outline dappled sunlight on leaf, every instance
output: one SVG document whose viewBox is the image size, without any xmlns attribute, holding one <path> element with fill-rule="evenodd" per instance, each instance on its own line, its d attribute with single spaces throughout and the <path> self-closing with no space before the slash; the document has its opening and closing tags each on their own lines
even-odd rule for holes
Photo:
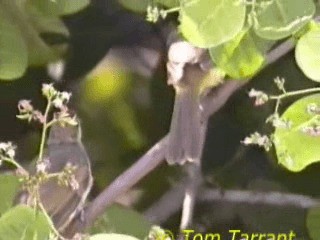
<svg viewBox="0 0 320 240">
<path fill-rule="evenodd" d="M 289 170 L 295 172 L 299 172 L 311 164 L 320 161 L 320 150 L 319 148 L 320 140 L 319 136 L 315 136 L 306 133 L 302 130 L 308 126 L 312 126 L 317 123 L 317 116 L 308 113 L 307 109 L 309 104 L 315 104 L 320 105 L 320 94 L 313 94 L 315 95 L 308 96 L 301 99 L 292 104 L 283 114 L 281 118 L 290 120 L 292 123 L 291 129 L 285 129 L 280 127 L 276 128 L 274 135 L 274 144 L 276 149 L 276 153 L 278 158 L 278 162 Z"/>
</svg>

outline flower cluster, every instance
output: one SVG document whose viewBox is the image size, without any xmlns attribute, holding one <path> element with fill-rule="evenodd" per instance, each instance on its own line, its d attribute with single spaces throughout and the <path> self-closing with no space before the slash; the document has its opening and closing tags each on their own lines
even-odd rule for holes
<svg viewBox="0 0 320 240">
<path fill-rule="evenodd" d="M 320 125 L 312 124 L 314 125 L 306 126 L 301 127 L 301 132 L 310 136 L 317 137 L 319 137 L 320 135 Z"/>
<path fill-rule="evenodd" d="M 152 227 L 148 235 L 145 239 L 146 240 L 170 240 L 174 239 L 174 236 L 173 238 L 172 233 L 166 230 L 165 230 L 158 226 L 152 226 Z"/>
<path fill-rule="evenodd" d="M 270 100 L 276 100 L 276 107 L 274 113 L 269 116 L 266 120 L 266 123 L 271 123 L 274 128 L 290 129 L 292 126 L 292 121 L 284 119 L 279 116 L 278 110 L 280 103 L 281 99 L 287 95 L 284 85 L 286 80 L 283 78 L 277 77 L 274 79 L 274 83 L 278 89 L 283 93 L 278 96 L 271 96 L 262 91 L 254 89 L 251 89 L 248 94 L 250 98 L 255 98 L 255 103 L 254 101 L 255 106 L 259 106 L 264 104 Z M 264 148 L 267 151 L 269 151 L 273 144 L 273 136 L 269 137 L 266 135 L 262 135 L 256 132 L 247 137 L 241 142 L 245 145 L 257 145 Z"/>
<path fill-rule="evenodd" d="M 166 18 L 167 14 L 167 13 L 168 12 L 163 9 L 159 9 L 157 6 L 153 7 L 149 5 L 147 8 L 147 11 L 146 20 L 153 23 L 155 23 L 159 20 L 160 16 L 162 19 Z"/>
<path fill-rule="evenodd" d="M 320 115 L 320 106 L 315 103 L 310 103 L 312 104 L 308 104 L 307 109 L 307 113 L 311 115 Z"/>
<path fill-rule="evenodd" d="M 284 93 L 286 93 L 285 86 L 284 88 L 285 80 L 284 78 L 276 77 L 274 80 L 274 82 L 279 90 Z"/>
<path fill-rule="evenodd" d="M 279 129 L 283 129 L 292 130 L 293 126 L 293 122 L 289 119 L 284 119 L 284 117 L 280 117 L 278 111 L 282 100 L 288 97 L 293 96 L 310 93 L 319 92 L 320 88 L 313 88 L 287 92 L 285 88 L 285 79 L 278 77 L 274 78 L 274 82 L 281 94 L 277 95 L 268 95 L 262 91 L 251 89 L 249 93 L 249 97 L 255 98 L 255 105 L 258 106 L 263 104 L 270 100 L 276 100 L 275 110 L 273 114 L 269 116 L 266 120 L 267 123 L 271 123 L 274 128 Z M 304 134 L 314 137 L 320 137 L 320 105 L 316 103 L 309 103 L 306 108 L 306 113 L 310 115 L 305 121 L 297 126 L 298 130 Z M 246 145 L 255 144 L 259 146 L 263 146 L 268 152 L 269 149 L 275 141 L 275 139 L 272 135 L 269 139 L 269 137 L 256 132 L 247 137 L 241 142 Z"/>
<path fill-rule="evenodd" d="M 71 187 L 72 190 L 76 190 L 79 188 L 79 184 L 76 179 L 75 176 L 75 172 L 77 168 L 77 166 L 70 164 L 72 163 L 67 163 L 61 173 L 58 177 L 58 183 L 63 186 L 70 187 Z"/>
<path fill-rule="evenodd" d="M 14 159 L 15 155 L 15 152 L 16 146 L 11 143 L 12 142 L 6 142 L 8 143 L 1 142 L 0 145 L 0 165 L 2 164 L 3 160 L 10 160 Z"/>
<path fill-rule="evenodd" d="M 275 113 L 271 115 L 266 119 L 266 123 L 271 123 L 273 127 L 278 128 L 286 129 L 290 129 L 292 126 L 292 121 L 281 118 L 280 117 L 278 113 Z"/>
<path fill-rule="evenodd" d="M 50 125 L 55 122 L 59 122 L 62 126 L 67 124 L 72 125 L 77 125 L 77 121 L 76 121 L 75 117 L 72 117 L 67 106 L 68 103 L 71 97 L 71 93 L 58 91 L 54 88 L 52 84 L 43 84 L 42 89 L 42 95 L 47 99 L 48 105 L 47 109 L 50 110 L 53 105 L 58 111 L 54 113 L 54 117 L 51 123 L 46 124 Z M 34 121 L 44 124 L 47 122 L 48 112 L 42 113 L 38 110 L 34 109 L 34 108 L 30 100 L 20 100 L 18 104 L 18 109 L 19 113 L 17 116 L 19 119 L 26 120 L 29 122 Z"/>
<path fill-rule="evenodd" d="M 265 104 L 269 99 L 268 95 L 265 93 L 264 92 L 253 89 L 251 89 L 248 95 L 249 95 L 250 98 L 255 98 L 255 106 L 259 106 Z"/>
<path fill-rule="evenodd" d="M 63 125 L 70 125 L 74 126 L 78 124 L 76 117 L 71 115 L 67 105 L 71 97 L 71 93 L 56 90 L 52 84 L 43 84 L 42 89 L 42 95 L 46 98 L 47 102 L 46 110 L 43 113 L 36 109 L 35 109 L 30 100 L 21 100 L 18 104 L 18 109 L 19 113 L 16 117 L 29 122 L 34 121 L 40 123 L 42 126 L 42 131 L 39 149 L 39 156 L 35 164 L 35 170 L 31 173 L 24 168 L 14 159 L 16 147 L 10 142 L 4 143 L 0 143 L 0 166 L 4 160 L 5 161 L 16 166 L 16 175 L 22 183 L 22 187 L 27 192 L 29 200 L 28 201 L 31 205 L 41 209 L 43 211 L 47 211 L 42 207 L 42 204 L 39 198 L 39 191 L 42 185 L 50 180 L 51 181 L 55 181 L 59 184 L 70 187 L 74 190 L 79 189 L 79 184 L 76 179 L 75 175 L 76 167 L 69 163 L 59 172 L 50 172 L 50 159 L 47 159 L 44 151 L 45 141 L 49 128 L 55 124 Z M 56 229 L 52 225 L 54 234 L 53 239 L 62 239 Z"/>
<path fill-rule="evenodd" d="M 39 111 L 34 109 L 32 105 L 30 100 L 20 100 L 18 104 L 18 107 L 19 115 L 17 115 L 17 118 L 24 120 L 26 120 L 29 122 L 33 121 L 31 120 L 38 121 L 41 123 L 45 122 L 43 114 Z"/>
<path fill-rule="evenodd" d="M 267 151 L 269 151 L 272 146 L 272 142 L 270 138 L 269 137 L 265 135 L 261 135 L 260 133 L 256 132 L 250 135 L 250 136 L 245 138 L 242 142 L 245 145 L 258 145 L 260 147 L 265 147 L 263 148 Z"/>
</svg>

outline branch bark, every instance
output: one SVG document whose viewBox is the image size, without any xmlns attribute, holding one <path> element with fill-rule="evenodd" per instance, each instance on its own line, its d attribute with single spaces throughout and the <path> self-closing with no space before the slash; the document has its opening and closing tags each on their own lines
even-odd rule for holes
<svg viewBox="0 0 320 240">
<path fill-rule="evenodd" d="M 278 192 L 274 191 L 264 192 L 241 190 L 230 190 L 222 191 L 218 189 L 204 188 L 203 186 L 200 190 L 196 198 L 197 202 L 220 202 L 232 204 L 240 203 L 258 205 L 287 206 L 305 209 L 312 207 L 318 206 L 320 202 L 319 199 L 315 199 L 308 196 L 283 192 Z M 183 193 L 187 182 L 183 182 L 174 187 L 161 197 L 162 198 L 144 212 L 144 216 L 150 221 L 156 224 L 162 224 L 173 215 L 177 213 L 181 208 Z"/>
</svg>

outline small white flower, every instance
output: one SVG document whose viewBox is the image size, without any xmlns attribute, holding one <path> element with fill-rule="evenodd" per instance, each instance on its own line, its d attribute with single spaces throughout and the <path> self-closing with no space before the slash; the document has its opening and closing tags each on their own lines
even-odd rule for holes
<svg viewBox="0 0 320 240">
<path fill-rule="evenodd" d="M 309 105 L 308 103 L 307 110 L 308 114 L 312 114 L 312 115 L 316 114 L 320 114 L 320 107 L 315 103 L 310 103 Z"/>
<path fill-rule="evenodd" d="M 9 157 L 9 158 L 13 159 L 15 155 L 15 148 L 16 148 L 11 142 L 7 142 L 7 143 L 2 142 L 1 144 L 0 142 L 0 154 L 3 156 Z"/>
<path fill-rule="evenodd" d="M 75 176 L 73 175 L 70 180 L 69 182 L 70 186 L 74 191 L 79 189 L 79 184 L 75 178 Z"/>
<path fill-rule="evenodd" d="M 64 92 L 66 91 L 62 92 L 61 93 L 61 99 L 66 102 L 69 102 L 70 99 L 72 94 L 68 92 Z"/>
<path fill-rule="evenodd" d="M 250 98 L 255 98 L 255 106 L 259 106 L 265 104 L 268 100 L 269 98 L 267 94 L 261 91 L 255 90 L 256 89 L 251 89 L 249 93 L 248 94 Z"/>
<path fill-rule="evenodd" d="M 42 93 L 45 97 L 49 98 L 53 97 L 57 94 L 57 90 L 53 87 L 53 84 L 43 84 L 42 87 Z"/>
<path fill-rule="evenodd" d="M 36 168 L 37 172 L 42 172 L 42 173 L 46 172 L 46 171 L 50 166 L 50 162 L 48 158 L 45 158 L 45 159 L 36 165 Z"/>
<path fill-rule="evenodd" d="M 250 137 L 245 137 L 245 139 L 241 142 L 245 145 L 249 145 L 253 143 L 252 138 Z"/>
<path fill-rule="evenodd" d="M 61 109 L 64 105 L 63 100 L 61 98 L 57 98 L 52 101 L 54 102 L 52 102 L 55 107 Z"/>
<path fill-rule="evenodd" d="M 6 149 L 8 144 L 3 142 L 0 142 L 0 150 L 5 151 L 5 149 Z"/>
<path fill-rule="evenodd" d="M 13 159 L 15 155 L 15 151 L 14 148 L 11 148 L 6 151 L 8 152 L 6 152 L 9 158 Z"/>
<path fill-rule="evenodd" d="M 275 85 L 276 83 L 277 88 L 283 92 L 285 92 L 285 90 L 284 86 L 285 80 L 284 78 L 276 77 L 274 80 Z"/>
<path fill-rule="evenodd" d="M 18 104 L 18 109 L 20 113 L 28 113 L 32 111 L 33 109 L 32 105 L 30 100 L 28 100 L 22 99 L 24 100 L 20 100 Z"/>
<path fill-rule="evenodd" d="M 269 137 L 265 135 L 261 135 L 260 133 L 256 132 L 247 137 L 242 141 L 240 142 L 245 145 L 249 145 L 254 144 L 259 146 L 260 147 L 264 147 L 266 151 L 269 151 L 272 146 L 272 142 Z"/>
</svg>

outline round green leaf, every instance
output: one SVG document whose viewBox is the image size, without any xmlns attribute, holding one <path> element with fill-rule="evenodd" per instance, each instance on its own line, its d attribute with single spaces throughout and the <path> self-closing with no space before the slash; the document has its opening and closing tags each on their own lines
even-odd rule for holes
<svg viewBox="0 0 320 240">
<path fill-rule="evenodd" d="M 164 6 L 169 8 L 178 7 L 179 5 L 179 0 L 156 0 L 156 3 Z"/>
<path fill-rule="evenodd" d="M 145 12 L 150 2 L 151 1 L 145 0 L 133 0 L 129 1 L 125 0 L 118 0 L 121 5 L 127 9 L 136 12 Z"/>
<path fill-rule="evenodd" d="M 180 29 L 182 33 L 190 42 L 199 47 L 207 48 L 214 47 L 231 39 L 237 35 L 243 27 L 245 19 L 245 5 L 237 0 L 193 0 L 191 1 L 186 1 L 186 3 L 181 5 L 180 16 L 181 23 L 180 25 Z"/>
<path fill-rule="evenodd" d="M 133 210 L 115 205 L 107 209 L 104 215 L 95 223 L 94 227 L 91 232 L 97 233 L 102 232 L 106 232 L 119 233 L 128 235 L 136 237 L 142 239 L 147 236 L 151 227 L 151 224 L 145 220 L 143 216 L 137 212 Z"/>
<path fill-rule="evenodd" d="M 305 75 L 309 78 L 315 81 L 320 82 L 320 28 L 316 28 L 311 30 L 300 38 L 297 44 L 295 51 L 295 55 L 296 61 L 298 65 Z"/>
<path fill-rule="evenodd" d="M 5 212 L 12 207 L 13 203 L 13 201 L 19 188 L 20 184 L 18 177 L 17 177 L 13 175 L 6 175 L 2 174 L 0 177 L 0 216 Z"/>
<path fill-rule="evenodd" d="M 18 78 L 22 77 L 26 70 L 28 65 L 28 55 L 27 48 L 19 30 L 16 25 L 13 24 L 8 20 L 6 12 L 3 9 L 0 3 L 0 79 L 5 80 L 9 80 Z"/>
<path fill-rule="evenodd" d="M 116 234 L 110 233 L 112 234 L 97 234 L 90 237 L 90 240 L 140 240 L 136 238 L 128 235 Z"/>
<path fill-rule="evenodd" d="M 307 109 L 310 104 L 315 104 L 320 107 L 320 93 L 302 98 L 294 103 L 285 111 L 281 117 L 282 119 L 290 121 L 291 125 L 290 129 L 280 128 L 276 128 L 274 135 L 274 141 L 278 162 L 289 170 L 295 172 L 301 171 L 307 166 L 320 160 L 320 137 L 315 134 L 309 134 L 305 132 L 306 127 L 313 127 L 319 120 L 319 115 L 308 113 Z"/>
<path fill-rule="evenodd" d="M 270 4 L 257 14 L 255 25 L 255 30 L 258 35 L 263 38 L 276 40 L 284 38 L 289 36 L 297 31 L 313 18 L 315 11 L 315 6 L 313 0 L 273 0 Z"/>
<path fill-rule="evenodd" d="M 315 207 L 310 209 L 309 208 L 306 219 L 306 224 L 308 232 L 312 240 L 320 240 L 320 227 L 319 229 L 320 223 L 320 209 L 319 207 Z"/>
<path fill-rule="evenodd" d="M 85 8 L 86 7 L 90 4 L 90 0 L 64 0 L 64 8 L 62 13 L 63 15 L 67 15 L 75 13 Z"/>
<path fill-rule="evenodd" d="M 11 209 L 4 214 L 0 219 L 0 239 L 3 240 L 7 239 L 14 240 L 23 240 L 48 239 L 51 229 L 50 225 L 47 221 L 46 217 L 39 211 L 36 215 L 34 209 L 31 208 L 24 205 L 19 205 Z"/>
<path fill-rule="evenodd" d="M 40 11 L 35 7 L 31 5 L 27 6 L 26 10 L 28 13 L 30 21 L 36 30 L 41 33 L 53 33 L 60 34 L 65 36 L 69 36 L 69 32 L 67 28 L 59 17 L 53 16 L 48 16 L 43 13 Z"/>
<path fill-rule="evenodd" d="M 28 4 L 29 4 L 37 8 L 42 12 L 48 16 L 55 16 L 66 15 L 74 13 L 81 10 L 82 9 L 89 5 L 90 1 L 91 0 L 29 0 Z"/>
<path fill-rule="evenodd" d="M 14 26 L 17 28 L 19 36 L 11 42 L 17 41 L 15 40 L 18 39 L 23 42 L 28 51 L 27 59 L 29 65 L 42 65 L 47 63 L 51 61 L 57 60 L 63 52 L 65 46 L 58 45 L 55 49 L 50 46 L 42 39 L 38 30 L 40 26 L 34 26 L 32 20 L 29 16 L 28 8 L 26 8 L 25 4 L 21 4 L 21 1 L 15 0 L 10 1 L 0 1 L 0 10 L 3 14 L 5 21 L 9 22 L 11 27 Z M 25 57 L 23 54 L 15 54 L 18 62 Z"/>
<path fill-rule="evenodd" d="M 268 41 L 260 38 L 256 36 L 254 32 L 250 30 L 242 30 L 237 36 L 230 41 L 227 42 L 214 48 L 210 48 L 209 50 L 211 57 L 218 67 L 225 71 L 229 76 L 236 79 L 240 79 L 247 78 L 252 76 L 262 67 L 265 60 L 265 54 L 268 49 L 273 45 L 273 41 Z"/>
</svg>

